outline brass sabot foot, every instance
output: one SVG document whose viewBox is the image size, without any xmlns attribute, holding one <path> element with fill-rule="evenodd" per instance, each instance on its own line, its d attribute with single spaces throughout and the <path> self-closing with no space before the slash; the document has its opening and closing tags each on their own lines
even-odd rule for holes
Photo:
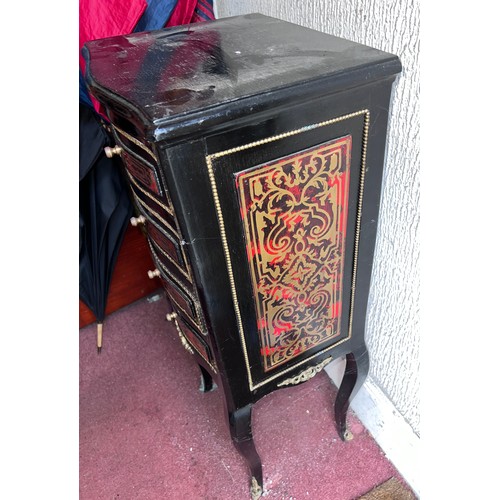
<svg viewBox="0 0 500 500">
<path fill-rule="evenodd" d="M 258 483 L 255 477 L 252 477 L 251 492 L 251 496 L 252 500 L 258 500 L 262 495 L 262 488 Z"/>
</svg>

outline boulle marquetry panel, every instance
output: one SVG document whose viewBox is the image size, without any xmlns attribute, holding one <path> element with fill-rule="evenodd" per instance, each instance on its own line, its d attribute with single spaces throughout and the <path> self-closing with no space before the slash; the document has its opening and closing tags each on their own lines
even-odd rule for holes
<svg viewBox="0 0 500 500">
<path fill-rule="evenodd" d="M 340 324 L 343 264 L 350 164 L 351 137 L 348 136 L 237 174 L 236 180 L 246 238 L 246 246 L 251 274 L 264 371 L 270 371 L 306 351 L 340 335 Z"/>
<path fill-rule="evenodd" d="M 346 370 L 333 407 L 332 420 L 342 441 L 350 438 L 346 423 L 347 407 L 368 374 L 369 358 L 363 336 L 376 233 L 392 82 L 402 68 L 396 56 L 332 36 L 257 14 L 89 42 L 84 48 L 89 88 L 105 107 L 117 145 L 106 153 L 120 155 L 136 213 L 133 224 L 142 224 L 154 264 L 148 275 L 163 285 L 170 305 L 166 315 L 186 352 L 199 366 L 204 390 L 219 388 L 232 441 L 249 466 L 252 498 L 258 498 L 263 492 L 262 465 L 252 438 L 251 417 L 253 403 L 272 391 L 306 382 L 336 358 L 346 357 Z"/>
</svg>

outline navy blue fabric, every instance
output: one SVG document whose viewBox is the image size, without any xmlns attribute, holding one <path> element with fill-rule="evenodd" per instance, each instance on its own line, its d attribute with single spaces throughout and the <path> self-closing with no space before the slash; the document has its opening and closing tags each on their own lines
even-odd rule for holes
<svg viewBox="0 0 500 500">
<path fill-rule="evenodd" d="M 90 98 L 86 84 L 83 77 L 81 69 L 79 69 L 79 102 L 88 106 L 94 110 L 94 106 Z"/>
<path fill-rule="evenodd" d="M 139 32 L 160 29 L 164 27 L 171 15 L 177 3 L 177 0 L 147 0 L 148 5 L 146 9 L 136 25 L 133 32 Z"/>
<path fill-rule="evenodd" d="M 79 297 L 95 315 L 98 322 L 102 322 L 104 318 L 109 288 L 119 251 L 133 211 L 132 203 L 129 198 L 127 185 L 123 176 L 119 157 L 107 158 L 103 150 L 105 146 L 110 144 L 111 139 L 101 125 L 100 116 L 93 110 L 80 103 L 79 110 L 79 160 L 80 164 L 79 199 Z"/>
</svg>

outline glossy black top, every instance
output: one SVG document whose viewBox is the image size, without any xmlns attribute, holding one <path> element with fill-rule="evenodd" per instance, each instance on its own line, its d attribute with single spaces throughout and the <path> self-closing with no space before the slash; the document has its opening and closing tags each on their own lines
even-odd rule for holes
<svg viewBox="0 0 500 500">
<path fill-rule="evenodd" d="M 350 87 L 398 73 L 402 69 L 396 56 L 353 42 L 259 14 L 251 14 L 216 21 L 109 38 L 88 42 L 82 51 L 87 61 L 87 81 L 91 87 L 99 90 L 111 98 L 118 96 L 134 109 L 151 128 L 156 129 L 156 138 L 161 138 L 170 126 L 188 117 L 193 118 L 211 107 L 225 107 L 222 114 L 214 112 L 211 121 L 227 120 L 236 109 L 254 111 L 255 99 L 263 94 L 271 96 L 306 82 L 315 81 L 329 91 Z"/>
</svg>

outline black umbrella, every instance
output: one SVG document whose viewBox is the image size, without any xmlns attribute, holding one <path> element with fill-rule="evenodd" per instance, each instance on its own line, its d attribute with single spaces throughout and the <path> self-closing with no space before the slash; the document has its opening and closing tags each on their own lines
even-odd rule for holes
<svg viewBox="0 0 500 500">
<path fill-rule="evenodd" d="M 122 174 L 120 159 L 116 157 L 107 158 L 103 148 L 110 145 L 111 141 L 99 116 L 95 111 L 84 104 L 80 104 L 80 129 L 79 222 L 80 247 L 79 252 L 79 297 L 95 315 L 97 322 L 97 349 L 99 353 L 102 346 L 102 328 L 110 283 L 120 247 L 133 209 Z"/>
</svg>

